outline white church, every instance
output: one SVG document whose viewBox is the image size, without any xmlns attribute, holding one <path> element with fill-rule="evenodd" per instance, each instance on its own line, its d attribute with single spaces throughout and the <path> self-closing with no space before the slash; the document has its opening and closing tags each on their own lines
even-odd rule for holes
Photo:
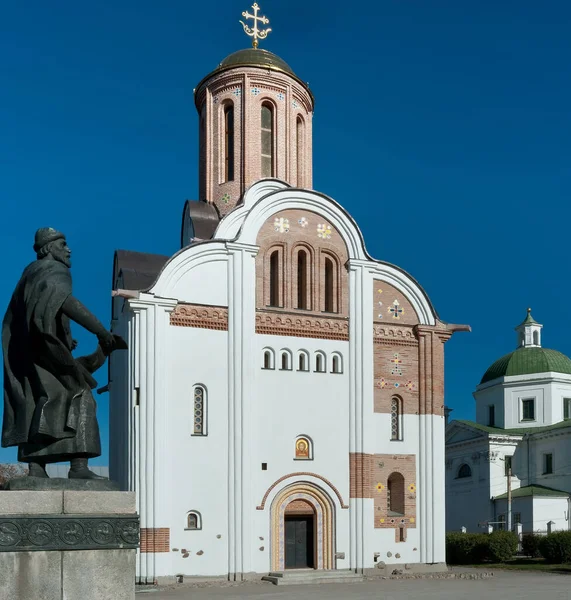
<svg viewBox="0 0 571 600">
<path fill-rule="evenodd" d="M 257 47 L 258 34 L 253 47 L 227 56 L 196 86 L 194 98 L 199 117 L 199 201 L 187 201 L 183 212 L 180 250 L 172 257 L 117 250 L 113 273 L 112 330 L 128 340 L 129 351 L 113 354 L 110 363 L 110 477 L 136 493 L 142 528 L 137 568 L 140 583 L 176 576 L 220 576 L 238 580 L 297 568 L 362 573 L 381 565 L 443 565 L 445 561 L 444 458 L 444 344 L 454 332 L 470 328 L 441 321 L 422 287 L 400 267 L 369 257 L 358 226 L 340 202 L 312 189 L 312 128 L 314 98 L 307 84 L 280 57 Z"/>
<path fill-rule="evenodd" d="M 448 424 L 446 434 L 446 531 L 459 531 L 464 527 L 471 532 L 486 530 L 489 525 L 494 529 L 515 529 L 519 523 L 523 532 L 543 532 L 570 529 L 571 453 L 571 360 L 560 352 L 542 347 L 542 325 L 534 320 L 529 309 L 526 319 L 516 328 L 517 338 L 516 350 L 498 359 L 487 369 L 474 393 L 476 404 L 476 421 L 455 420 Z M 511 512 L 508 505 L 508 482 L 511 482 Z"/>
</svg>

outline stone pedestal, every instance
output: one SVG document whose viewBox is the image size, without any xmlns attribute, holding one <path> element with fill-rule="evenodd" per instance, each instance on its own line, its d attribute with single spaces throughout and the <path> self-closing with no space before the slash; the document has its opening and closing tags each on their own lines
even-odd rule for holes
<svg viewBox="0 0 571 600">
<path fill-rule="evenodd" d="M 131 492 L 59 490 L 53 491 L 10 490 L 0 492 L 0 598 L 10 600 L 135 600 L 135 556 L 139 541 L 139 521 L 135 506 L 135 494 Z"/>
</svg>

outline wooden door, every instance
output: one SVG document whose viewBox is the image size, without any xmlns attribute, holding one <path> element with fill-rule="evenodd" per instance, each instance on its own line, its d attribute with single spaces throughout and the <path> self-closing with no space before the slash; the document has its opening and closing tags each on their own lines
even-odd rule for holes
<svg viewBox="0 0 571 600">
<path fill-rule="evenodd" d="M 314 568 L 313 535 L 313 516 L 299 516 L 291 517 L 285 516 L 285 569 L 306 568 Z"/>
</svg>

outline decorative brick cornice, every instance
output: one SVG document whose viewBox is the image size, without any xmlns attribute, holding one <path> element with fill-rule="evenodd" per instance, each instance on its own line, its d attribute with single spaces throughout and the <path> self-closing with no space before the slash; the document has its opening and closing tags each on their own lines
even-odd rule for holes
<svg viewBox="0 0 571 600">
<path fill-rule="evenodd" d="M 309 472 L 296 472 L 285 475 L 274 482 L 265 493 L 260 505 L 256 507 L 256 510 L 264 510 L 267 499 L 272 490 L 280 483 L 288 478 L 300 476 L 310 476 L 319 479 L 327 484 L 335 493 L 338 499 L 342 509 L 347 509 L 350 507 L 345 504 L 339 491 L 329 480 L 318 474 Z"/>
<path fill-rule="evenodd" d="M 262 311 L 258 310 L 256 316 L 256 333 L 265 334 L 345 341 L 349 341 L 349 326 L 347 317 L 320 317 L 293 313 Z"/>
<path fill-rule="evenodd" d="M 416 346 L 418 345 L 418 341 L 415 336 L 412 327 L 401 327 L 383 324 L 373 324 L 373 342 L 376 344 L 397 345 Z"/>
<path fill-rule="evenodd" d="M 228 307 L 213 306 L 194 304 L 178 304 L 170 315 L 170 324 L 174 326 L 191 327 L 227 331 L 228 329 Z"/>
</svg>

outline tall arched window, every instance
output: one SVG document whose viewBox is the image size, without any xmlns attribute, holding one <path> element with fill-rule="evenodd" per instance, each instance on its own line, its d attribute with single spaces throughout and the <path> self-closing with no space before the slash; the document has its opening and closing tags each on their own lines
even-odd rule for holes
<svg viewBox="0 0 571 600">
<path fill-rule="evenodd" d="M 342 359 L 341 355 L 335 352 L 332 356 L 332 363 L 331 372 L 339 374 L 343 372 Z"/>
<path fill-rule="evenodd" d="M 404 478 L 402 474 L 394 472 L 388 477 L 387 488 L 387 508 L 389 515 L 400 516 L 405 514 L 405 506 L 404 504 L 405 498 Z"/>
<path fill-rule="evenodd" d="M 297 254 L 297 309 L 305 309 L 309 308 L 308 303 L 308 267 L 307 252 L 301 248 Z"/>
<path fill-rule="evenodd" d="M 263 353 L 263 361 L 262 368 L 265 369 L 274 369 L 274 354 L 272 349 L 266 348 Z"/>
<path fill-rule="evenodd" d="M 270 256 L 270 262 L 269 303 L 270 306 L 276 307 L 280 305 L 280 289 L 279 291 L 280 284 L 279 267 L 280 259 L 278 250 L 274 250 Z"/>
<path fill-rule="evenodd" d="M 324 308 L 325 312 L 334 312 L 335 308 L 334 297 L 334 264 L 332 259 L 326 257 L 324 263 L 324 291 L 325 297 Z"/>
<path fill-rule="evenodd" d="M 224 108 L 224 158 L 225 162 L 224 171 L 224 181 L 234 181 L 234 108 L 233 104 L 226 104 Z"/>
<path fill-rule="evenodd" d="M 262 104 L 261 111 L 261 174 L 262 178 L 274 176 L 274 116 L 273 114 L 274 110 L 271 104 L 266 102 Z"/>
<path fill-rule="evenodd" d="M 296 158 L 297 180 L 297 186 L 302 187 L 304 183 L 303 173 L 304 147 L 304 130 L 303 121 L 300 115 L 296 120 Z"/>
<path fill-rule="evenodd" d="M 538 331 L 534 331 L 533 334 L 533 344 L 535 345 L 539 345 L 539 335 Z"/>
<path fill-rule="evenodd" d="M 202 386 L 195 386 L 194 389 L 193 423 L 193 435 L 206 435 L 206 415 L 207 410 L 206 397 L 206 389 Z"/>
<path fill-rule="evenodd" d="M 316 355 L 315 371 L 318 372 L 326 372 L 326 366 L 325 355 L 321 352 L 317 352 Z"/>
<path fill-rule="evenodd" d="M 301 371 L 308 371 L 309 369 L 309 355 L 303 350 L 299 352 L 298 359 L 298 370 Z"/>
<path fill-rule="evenodd" d="M 281 370 L 291 370 L 291 363 L 292 365 L 291 358 L 292 360 L 291 353 L 287 350 L 282 350 L 281 355 Z"/>
<path fill-rule="evenodd" d="M 402 440 L 401 431 L 401 400 L 397 397 L 393 397 L 391 401 L 391 440 L 393 441 Z"/>
</svg>

